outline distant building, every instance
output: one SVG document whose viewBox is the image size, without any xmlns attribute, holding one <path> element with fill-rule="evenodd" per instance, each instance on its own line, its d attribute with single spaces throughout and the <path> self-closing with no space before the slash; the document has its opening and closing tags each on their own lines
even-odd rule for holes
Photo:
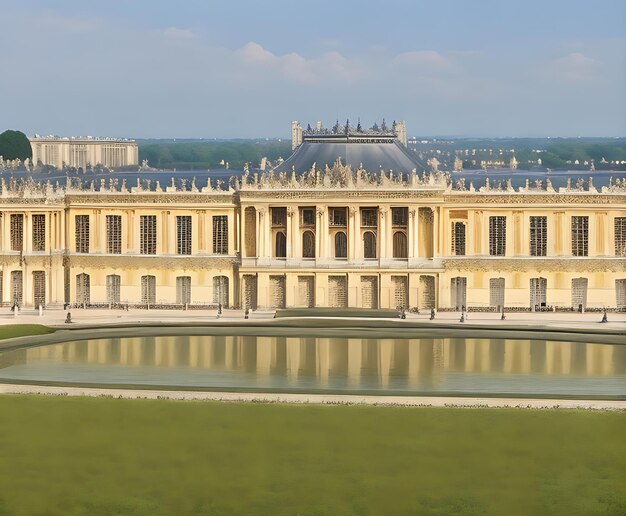
<svg viewBox="0 0 626 516">
<path fill-rule="evenodd" d="M 404 121 L 396 122 L 394 121 L 391 127 L 386 127 L 384 119 L 380 127 L 376 124 L 371 128 L 362 128 L 359 122 L 356 128 L 352 126 L 346 121 L 346 125 L 340 125 L 338 121 L 334 127 L 330 129 L 324 128 L 319 120 L 314 129 L 309 126 L 304 130 L 298 121 L 292 121 L 292 151 L 304 142 L 323 143 L 391 143 L 395 140 L 399 141 L 405 148 L 407 145 L 407 139 L 406 126 Z"/>
<path fill-rule="evenodd" d="M 99 165 L 110 168 L 138 165 L 138 145 L 134 140 L 109 138 L 40 136 L 36 135 L 30 139 L 33 155 L 32 160 L 34 164 L 39 163 L 54 166 L 60 169 L 64 167 L 86 168 L 88 164 L 92 166 Z"/>
</svg>

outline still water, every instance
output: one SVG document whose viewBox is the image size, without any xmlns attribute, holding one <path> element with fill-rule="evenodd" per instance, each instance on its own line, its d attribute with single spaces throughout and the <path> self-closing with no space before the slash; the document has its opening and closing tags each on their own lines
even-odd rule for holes
<svg viewBox="0 0 626 516">
<path fill-rule="evenodd" d="M 393 394 L 482 395 L 609 397 L 626 398 L 626 346 L 533 340 L 475 339 L 382 339 L 216 336 L 168 336 L 87 340 L 18 350 L 0 353 L 0 381 L 152 386 L 227 390 Z"/>
</svg>

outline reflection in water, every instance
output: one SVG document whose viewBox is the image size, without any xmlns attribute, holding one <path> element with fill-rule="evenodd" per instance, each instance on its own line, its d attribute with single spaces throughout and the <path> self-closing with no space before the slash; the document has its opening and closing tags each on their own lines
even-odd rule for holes
<svg viewBox="0 0 626 516">
<path fill-rule="evenodd" d="M 0 354 L 0 379 L 9 380 L 166 385 L 246 389 L 367 391 L 388 392 L 478 393 L 489 394 L 507 393 L 605 395 L 626 396 L 626 346 L 544 341 L 484 339 L 394 339 L 320 338 L 235 336 L 173 336 L 102 339 L 76 342 L 18 350 Z"/>
</svg>

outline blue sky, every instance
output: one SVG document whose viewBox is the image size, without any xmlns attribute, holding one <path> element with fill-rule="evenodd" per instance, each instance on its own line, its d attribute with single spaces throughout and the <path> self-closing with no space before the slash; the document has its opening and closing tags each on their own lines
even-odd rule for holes
<svg viewBox="0 0 626 516">
<path fill-rule="evenodd" d="M 626 2 L 620 1 L 379 1 L 183 1 L 0 1 L 1 43 L 0 128 L 16 128 L 31 134 L 83 134 L 136 137 L 259 137 L 288 136 L 291 119 L 333 125 L 335 118 L 364 121 L 405 119 L 410 135 L 507 136 L 626 136 Z"/>
</svg>

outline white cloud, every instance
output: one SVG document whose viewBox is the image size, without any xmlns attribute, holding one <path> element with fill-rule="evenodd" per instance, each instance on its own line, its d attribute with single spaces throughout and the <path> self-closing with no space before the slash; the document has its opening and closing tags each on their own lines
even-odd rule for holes
<svg viewBox="0 0 626 516">
<path fill-rule="evenodd" d="M 594 82 L 600 79 L 600 63 L 597 61 L 579 52 L 574 52 L 562 57 L 554 60 L 548 64 L 552 70 L 554 75 L 567 82 L 582 83 Z"/>
<path fill-rule="evenodd" d="M 182 29 L 175 27 L 167 27 L 163 32 L 166 37 L 170 39 L 177 40 L 192 40 L 196 38 L 196 34 L 192 30 L 188 29 Z"/>
</svg>

